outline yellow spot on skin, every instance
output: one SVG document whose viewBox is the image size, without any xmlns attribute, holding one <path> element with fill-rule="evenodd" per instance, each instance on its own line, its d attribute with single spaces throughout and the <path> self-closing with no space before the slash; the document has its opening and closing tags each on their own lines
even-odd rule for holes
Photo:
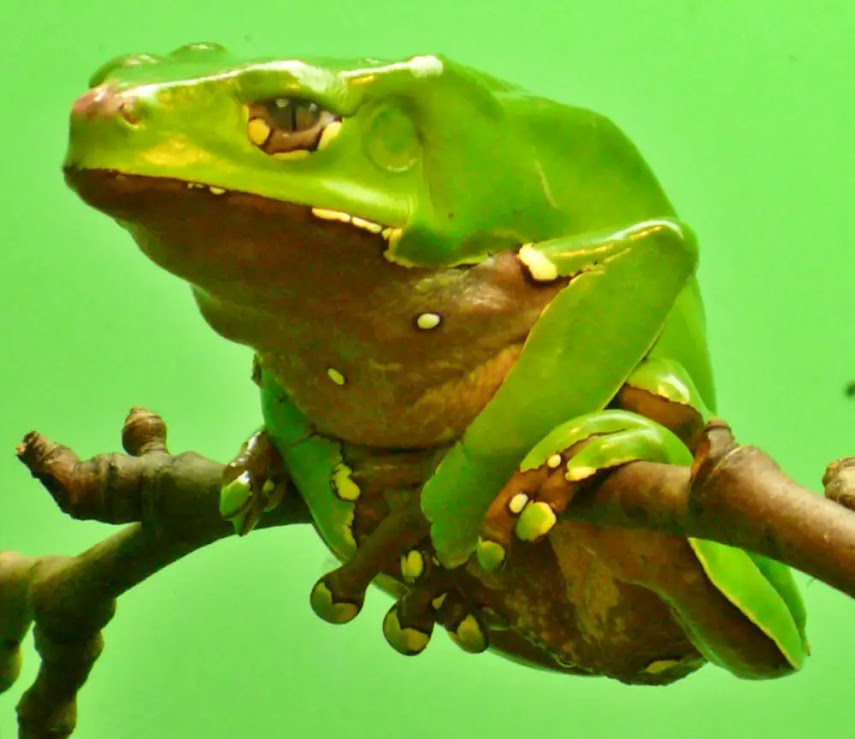
<svg viewBox="0 0 855 739">
<path fill-rule="evenodd" d="M 567 472 L 565 474 L 565 479 L 569 482 L 574 482 L 582 480 L 592 476 L 597 472 L 597 469 L 589 466 L 572 466 L 568 464 Z"/>
<path fill-rule="evenodd" d="M 671 659 L 669 660 L 659 660 L 652 662 L 645 668 L 644 672 L 655 675 L 668 670 L 680 664 L 680 662 L 676 660 Z"/>
<path fill-rule="evenodd" d="M 447 593 L 443 593 L 431 599 L 431 604 L 434 610 L 439 610 L 442 606 L 446 599 L 448 594 Z"/>
<path fill-rule="evenodd" d="M 512 514 L 516 515 L 520 514 L 527 503 L 528 503 L 529 499 L 528 495 L 524 493 L 516 493 L 511 499 L 508 504 L 508 508 Z"/>
<path fill-rule="evenodd" d="M 403 233 L 403 229 L 390 227 L 382 230 L 382 237 L 389 242 L 389 247 L 392 248 L 398 243 Z"/>
<path fill-rule="evenodd" d="M 421 553 L 417 550 L 411 550 L 401 556 L 400 565 L 403 579 L 408 582 L 413 583 L 424 573 L 424 559 Z"/>
<path fill-rule="evenodd" d="M 554 512 L 547 503 L 540 501 L 528 504 L 516 522 L 515 533 L 521 540 L 532 542 L 546 535 L 556 523 L 557 518 Z"/>
<path fill-rule="evenodd" d="M 351 217 L 349 214 L 342 212 L 328 209 L 316 208 L 312 208 L 311 211 L 314 216 L 320 219 L 325 220 L 337 221 L 345 223 L 351 223 Z"/>
<path fill-rule="evenodd" d="M 381 233 L 383 227 L 379 224 L 354 216 L 351 220 L 352 225 L 359 227 L 372 233 Z"/>
<path fill-rule="evenodd" d="M 430 635 L 409 627 L 403 629 L 398 618 L 397 606 L 393 606 L 387 614 L 383 622 L 383 633 L 389 644 L 397 651 L 406 655 L 412 655 L 420 653 L 429 643 Z"/>
<path fill-rule="evenodd" d="M 421 313 L 416 320 L 416 324 L 419 329 L 428 330 L 436 328 L 441 323 L 441 316 L 435 313 Z"/>
<path fill-rule="evenodd" d="M 305 149 L 296 149 L 292 151 L 277 152 L 272 155 L 274 158 L 285 161 L 290 161 L 302 159 L 308 157 L 311 152 Z"/>
<path fill-rule="evenodd" d="M 361 491 L 357 484 L 352 480 L 351 476 L 352 470 L 346 465 L 342 463 L 338 463 L 334 468 L 332 474 L 332 483 L 334 491 L 339 498 L 346 501 L 355 501 L 360 497 Z"/>
<path fill-rule="evenodd" d="M 449 631 L 449 635 L 454 643 L 466 651 L 472 653 L 478 653 L 484 651 L 487 647 L 487 640 L 481 627 L 474 615 L 470 614 L 465 617 L 454 631 Z"/>
<path fill-rule="evenodd" d="M 346 380 L 345 376 L 339 371 L 333 368 L 328 368 L 327 373 L 329 378 L 337 385 L 342 386 L 345 384 Z"/>
<path fill-rule="evenodd" d="M 343 602 L 338 603 L 334 602 L 333 594 L 324 581 L 320 579 L 313 588 L 310 597 L 311 606 L 316 615 L 325 621 L 335 624 L 343 624 L 349 622 L 358 615 L 360 608 L 353 603 Z"/>
<path fill-rule="evenodd" d="M 221 195 L 225 193 L 226 191 L 225 189 L 220 187 L 214 186 L 209 186 L 209 190 L 212 194 L 217 195 Z"/>
<path fill-rule="evenodd" d="M 518 257 L 523 264 L 527 267 L 533 279 L 540 281 L 551 281 L 557 279 L 558 273 L 556 265 L 543 254 L 530 244 L 525 244 L 520 249 L 518 253 Z"/>
<path fill-rule="evenodd" d="M 559 467 L 562 461 L 561 455 L 556 453 L 549 457 L 547 461 L 547 466 L 551 469 L 555 469 Z"/>
<path fill-rule="evenodd" d="M 248 135 L 251 142 L 258 147 L 263 146 L 271 134 L 271 129 L 263 119 L 259 118 L 252 118 L 247 125 Z"/>
<path fill-rule="evenodd" d="M 341 121 L 333 121 L 324 128 L 318 141 L 317 150 L 324 150 L 330 143 L 340 132 L 342 124 Z"/>
<path fill-rule="evenodd" d="M 497 542 L 488 540 L 479 540 L 476 549 L 476 557 L 481 568 L 487 572 L 492 572 L 498 569 L 504 563 L 507 553 L 504 547 Z"/>
</svg>

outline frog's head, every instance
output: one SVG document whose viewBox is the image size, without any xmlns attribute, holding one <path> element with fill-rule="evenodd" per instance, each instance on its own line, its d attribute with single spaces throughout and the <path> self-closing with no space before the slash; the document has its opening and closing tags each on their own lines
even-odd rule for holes
<svg viewBox="0 0 855 739">
<path fill-rule="evenodd" d="M 125 57 L 104 65 L 92 78 L 89 91 L 75 102 L 71 116 L 71 138 L 65 166 L 67 180 L 87 202 L 119 219 L 130 230 L 146 252 L 162 266 L 200 285 L 206 281 L 193 267 L 191 236 L 206 229 L 205 260 L 218 256 L 212 236 L 228 236 L 233 259 L 235 240 L 250 238 L 263 212 L 290 229 L 291 243 L 306 249 L 317 248 L 319 228 L 333 229 L 341 240 L 341 221 L 346 223 L 363 250 L 369 244 L 391 264 L 432 267 L 476 262 L 487 253 L 545 235 L 558 216 L 543 193 L 542 173 L 499 98 L 508 85 L 435 56 L 418 56 L 398 63 L 279 60 L 236 62 L 220 46 L 196 43 L 164 57 L 145 54 Z M 244 266 L 252 259 L 249 245 L 243 252 Z"/>
<path fill-rule="evenodd" d="M 417 56 L 401 62 L 270 60 L 240 62 L 215 44 L 193 44 L 163 56 L 137 54 L 108 62 L 93 75 L 89 89 L 72 107 L 70 145 L 65 164 L 67 180 L 87 202 L 121 221 L 152 260 L 211 294 L 235 293 L 237 281 L 256 296 L 266 280 L 272 290 L 281 287 L 283 275 L 318 285 L 333 267 L 367 282 L 371 272 L 401 266 L 430 268 L 477 263 L 490 253 L 556 235 L 666 214 L 663 197 L 634 149 L 609 121 L 592 113 L 535 98 L 499 80 L 435 56 Z"/>
</svg>

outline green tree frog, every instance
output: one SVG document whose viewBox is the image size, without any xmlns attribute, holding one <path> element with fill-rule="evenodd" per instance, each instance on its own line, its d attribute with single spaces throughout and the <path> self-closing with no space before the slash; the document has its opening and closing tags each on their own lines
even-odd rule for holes
<svg viewBox="0 0 855 739">
<path fill-rule="evenodd" d="M 778 677 L 801 667 L 807 650 L 803 606 L 789 571 L 777 562 L 722 545 L 650 532 L 603 528 L 559 517 L 567 501 L 545 484 L 507 493 L 506 484 L 518 469 L 579 482 L 634 459 L 690 464 L 699 433 L 715 404 L 698 284 L 696 244 L 635 147 L 608 119 L 587 110 L 553 102 L 439 56 L 416 56 L 402 61 L 269 59 L 240 61 L 215 44 L 192 44 L 166 55 L 136 54 L 111 61 L 98 70 L 72 110 L 65 179 L 84 201 L 115 219 L 154 263 L 187 282 L 206 321 L 218 334 L 253 348 L 265 422 L 227 469 L 221 509 L 243 534 L 288 490 L 304 497 L 321 538 L 342 564 L 316 582 L 309 599 L 317 615 L 336 624 L 356 617 L 373 582 L 396 598 L 381 626 L 388 642 L 403 655 L 420 653 L 439 623 L 466 652 L 492 650 L 527 665 L 642 684 L 668 684 L 710 661 L 746 678 Z"/>
</svg>

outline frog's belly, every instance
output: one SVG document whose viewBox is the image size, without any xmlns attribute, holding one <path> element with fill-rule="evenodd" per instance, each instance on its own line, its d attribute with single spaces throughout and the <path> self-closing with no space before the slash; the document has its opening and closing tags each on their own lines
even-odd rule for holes
<svg viewBox="0 0 855 739">
<path fill-rule="evenodd" d="M 333 366 L 315 354 L 259 354 L 260 362 L 320 434 L 349 442 L 381 448 L 424 449 L 446 444 L 458 438 L 489 401 L 520 354 L 522 344 L 512 344 L 469 370 L 448 376 L 446 361 L 436 358 L 417 365 L 400 362 L 366 362 Z M 435 378 L 444 376 L 444 381 L 438 383 Z"/>
</svg>

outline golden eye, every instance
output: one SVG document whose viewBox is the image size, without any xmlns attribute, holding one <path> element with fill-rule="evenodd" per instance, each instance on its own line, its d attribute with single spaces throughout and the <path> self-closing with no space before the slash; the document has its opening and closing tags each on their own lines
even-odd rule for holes
<svg viewBox="0 0 855 739">
<path fill-rule="evenodd" d="M 248 106 L 248 136 L 251 142 L 267 154 L 274 155 L 300 151 L 310 152 L 317 148 L 323 131 L 329 124 L 339 120 L 335 115 L 311 101 L 295 98 L 280 97 L 253 103 Z"/>
</svg>

